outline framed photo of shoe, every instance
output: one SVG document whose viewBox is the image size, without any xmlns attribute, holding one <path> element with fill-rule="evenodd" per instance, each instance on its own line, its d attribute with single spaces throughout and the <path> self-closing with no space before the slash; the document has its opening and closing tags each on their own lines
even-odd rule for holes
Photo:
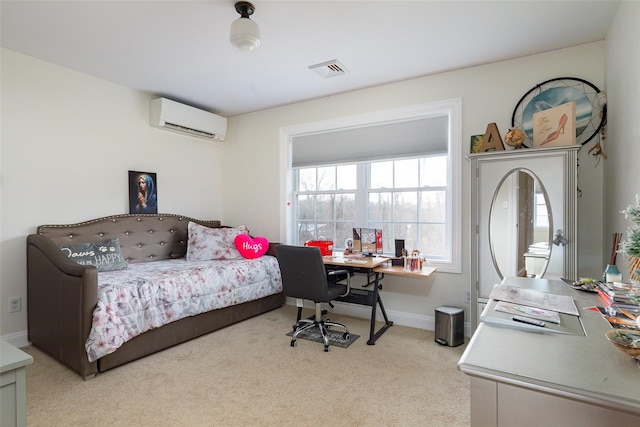
<svg viewBox="0 0 640 427">
<path fill-rule="evenodd" d="M 576 145 L 576 103 L 572 101 L 555 107 L 533 113 L 533 147 L 552 147 L 570 145 Z"/>
<path fill-rule="evenodd" d="M 575 102 L 575 128 L 576 144 L 584 145 L 596 136 L 606 123 L 606 98 L 595 85 L 585 80 L 572 77 L 561 77 L 548 80 L 536 85 L 523 95 L 514 109 L 512 117 L 512 128 L 522 129 L 525 133 L 525 140 L 522 147 L 533 147 L 534 123 L 533 114 L 571 102 Z M 550 146 L 549 142 L 542 147 Z"/>
</svg>

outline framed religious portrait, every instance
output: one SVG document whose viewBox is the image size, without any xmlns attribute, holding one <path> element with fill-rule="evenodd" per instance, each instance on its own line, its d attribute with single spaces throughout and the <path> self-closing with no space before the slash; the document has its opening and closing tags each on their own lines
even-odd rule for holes
<svg viewBox="0 0 640 427">
<path fill-rule="evenodd" d="M 129 204 L 130 208 L 129 213 L 133 214 L 140 213 L 145 213 L 154 214 L 158 212 L 157 173 L 148 172 L 128 171 L 129 195 Z"/>
</svg>

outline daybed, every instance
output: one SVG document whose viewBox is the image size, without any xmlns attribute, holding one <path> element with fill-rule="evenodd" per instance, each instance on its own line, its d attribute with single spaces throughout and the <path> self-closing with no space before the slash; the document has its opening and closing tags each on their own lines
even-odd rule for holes
<svg viewBox="0 0 640 427">
<path fill-rule="evenodd" d="M 76 224 L 38 226 L 37 233 L 27 236 L 28 339 L 35 346 L 87 379 L 107 370 L 202 335 L 279 307 L 284 304 L 280 275 L 273 246 L 265 256 L 253 259 L 202 261 L 186 261 L 190 227 L 206 226 L 208 231 L 224 232 L 219 221 L 204 221 L 172 214 L 124 214 L 105 217 Z M 128 277 L 129 287 L 125 293 L 154 294 L 162 301 L 168 299 L 167 293 L 176 294 L 180 299 L 178 310 L 164 303 L 172 310 L 143 306 L 145 318 L 130 324 L 147 323 L 147 330 L 136 336 L 124 325 L 104 326 L 105 319 L 123 320 L 109 312 L 116 306 L 136 306 L 135 302 L 102 303 L 97 300 L 105 294 L 105 282 L 117 282 L 120 276 Z M 114 271 L 98 271 L 95 265 L 80 265 L 61 250 L 61 245 L 103 241 L 118 238 L 125 269 Z M 112 334 L 111 339 L 129 335 L 134 336 L 103 355 L 88 349 L 92 340 L 100 346 L 93 326 L 100 326 L 103 332 Z M 205 298 L 206 290 L 197 290 L 195 295 L 184 296 L 182 287 L 188 282 L 204 277 L 208 282 L 216 281 L 220 287 Z M 160 289 L 157 283 L 150 284 L 144 276 L 151 272 L 156 274 L 155 280 L 169 286 L 169 291 Z M 164 321 L 160 326 L 149 311 L 163 311 Z M 199 314 L 190 313 L 198 304 L 205 311 Z M 99 320 L 94 320 L 94 311 L 104 316 Z M 243 283 L 248 277 L 251 284 L 242 288 Z"/>
</svg>

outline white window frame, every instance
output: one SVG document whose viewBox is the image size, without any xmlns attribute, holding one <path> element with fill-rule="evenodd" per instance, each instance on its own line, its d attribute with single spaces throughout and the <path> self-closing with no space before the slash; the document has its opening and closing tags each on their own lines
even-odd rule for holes
<svg viewBox="0 0 640 427">
<path fill-rule="evenodd" d="M 374 125 L 410 119 L 424 119 L 446 115 L 449 119 L 449 132 L 448 157 L 451 188 L 450 200 L 451 218 L 451 260 L 444 262 L 432 262 L 432 266 L 436 267 L 439 272 L 456 273 L 461 273 L 462 255 L 462 206 L 461 201 L 462 181 L 462 101 L 459 97 L 452 99 L 369 113 L 284 127 L 280 129 L 280 202 L 281 207 L 280 218 L 280 241 L 289 243 L 293 242 L 293 189 L 294 181 L 292 165 L 292 142 L 294 137 L 314 133 L 332 131 L 358 126 Z"/>
</svg>

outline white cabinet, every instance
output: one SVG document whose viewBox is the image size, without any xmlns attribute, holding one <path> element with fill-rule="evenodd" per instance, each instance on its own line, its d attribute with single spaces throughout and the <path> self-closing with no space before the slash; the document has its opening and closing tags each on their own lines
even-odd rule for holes
<svg viewBox="0 0 640 427">
<path fill-rule="evenodd" d="M 511 150 L 467 155 L 471 162 L 471 276 L 470 313 L 471 333 L 477 328 L 481 307 L 485 304 L 494 285 L 499 284 L 504 277 L 558 278 L 563 277 L 575 279 L 577 271 L 577 154 L 580 146 Z"/>
<path fill-rule="evenodd" d="M 0 400 L 1 404 L 0 417 L 0 425 L 4 427 L 15 426 L 26 426 L 26 365 L 32 363 L 33 359 L 30 355 L 3 341 L 0 341 Z"/>
<path fill-rule="evenodd" d="M 579 323 L 580 333 L 561 334 L 537 333 L 485 323 L 480 324 L 458 363 L 458 368 L 470 377 L 471 427 L 506 426 L 530 427 L 545 426 L 640 426 L 640 370 L 637 362 L 609 343 L 604 335 L 611 327 L 599 314 L 585 309 L 598 304 L 599 299 L 595 293 L 573 291 L 556 280 L 518 278 L 506 277 L 503 284 L 555 294 L 569 296 L 573 299 L 580 314 Z"/>
</svg>

